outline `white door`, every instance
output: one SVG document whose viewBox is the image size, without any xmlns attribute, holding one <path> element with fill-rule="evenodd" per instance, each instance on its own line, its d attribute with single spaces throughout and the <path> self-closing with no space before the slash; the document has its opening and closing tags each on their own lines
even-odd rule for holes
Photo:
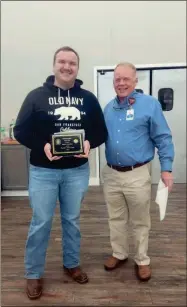
<svg viewBox="0 0 187 307">
<path fill-rule="evenodd" d="M 111 72 L 105 72 L 105 74 L 102 74 L 98 73 L 98 99 L 101 105 L 102 109 L 104 109 L 104 108 L 108 102 L 116 96 L 116 94 L 113 87 L 113 71 Z M 138 79 L 138 83 L 136 89 L 142 89 L 145 94 L 149 94 L 150 92 L 150 71 L 148 70 L 139 70 L 137 71 Z M 100 182 L 103 183 L 102 174 L 103 167 L 104 167 L 106 163 L 105 154 L 105 146 L 103 143 L 99 148 L 99 157 L 100 177 Z"/>
<path fill-rule="evenodd" d="M 152 95 L 158 99 L 158 91 L 162 88 L 169 88 L 173 89 L 174 100 L 173 101 L 173 109 L 169 111 L 163 111 L 172 133 L 175 150 L 175 157 L 173 167 L 174 183 L 186 183 L 186 69 L 180 69 L 174 69 L 154 70 L 152 78 Z M 157 153 L 157 149 L 156 152 L 155 157 L 152 163 L 152 183 L 158 183 L 160 176 L 160 165 Z"/>
</svg>

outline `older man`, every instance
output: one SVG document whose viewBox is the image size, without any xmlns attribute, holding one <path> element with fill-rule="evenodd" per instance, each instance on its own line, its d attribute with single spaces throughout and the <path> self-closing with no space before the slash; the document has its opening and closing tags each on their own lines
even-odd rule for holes
<svg viewBox="0 0 187 307">
<path fill-rule="evenodd" d="M 104 116 L 108 131 L 108 139 L 106 143 L 106 156 L 107 164 L 104 168 L 103 172 L 104 186 L 104 193 L 108 209 L 111 245 L 113 253 L 106 261 L 104 265 L 106 270 L 113 270 L 127 260 L 129 252 L 128 239 L 128 223 L 131 219 L 133 229 L 135 248 L 135 257 L 134 257 L 137 276 L 140 280 L 145 281 L 151 278 L 151 274 L 150 259 L 148 255 L 148 240 L 151 223 L 150 218 L 151 186 L 150 163 L 154 157 L 155 146 L 158 150 L 161 168 L 161 178 L 171 192 L 173 182 L 172 169 L 172 165 L 174 157 L 174 148 L 172 140 L 171 132 L 165 119 L 159 101 L 151 96 L 136 92 L 135 88 L 138 80 L 135 66 L 130 63 L 121 63 L 114 69 L 114 86 L 117 96 L 111 101 L 107 105 L 104 110 Z"/>
</svg>

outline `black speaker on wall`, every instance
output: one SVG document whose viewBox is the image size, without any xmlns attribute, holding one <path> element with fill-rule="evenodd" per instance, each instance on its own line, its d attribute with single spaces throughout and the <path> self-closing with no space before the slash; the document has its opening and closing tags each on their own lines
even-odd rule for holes
<svg viewBox="0 0 187 307">
<path fill-rule="evenodd" d="M 164 111 L 171 111 L 173 109 L 174 97 L 174 92 L 172 88 L 161 88 L 160 90 L 159 88 L 158 95 L 158 99 L 161 104 L 163 112 Z"/>
</svg>

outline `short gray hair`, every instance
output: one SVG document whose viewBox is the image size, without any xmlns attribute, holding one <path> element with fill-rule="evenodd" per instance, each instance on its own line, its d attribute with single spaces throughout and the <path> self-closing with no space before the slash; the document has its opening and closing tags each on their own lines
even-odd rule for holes
<svg viewBox="0 0 187 307">
<path fill-rule="evenodd" d="M 129 62 L 119 62 L 121 63 L 117 64 L 114 70 L 114 71 L 119 67 L 121 66 L 126 67 L 130 67 L 136 74 L 136 69 L 135 65 Z"/>
</svg>

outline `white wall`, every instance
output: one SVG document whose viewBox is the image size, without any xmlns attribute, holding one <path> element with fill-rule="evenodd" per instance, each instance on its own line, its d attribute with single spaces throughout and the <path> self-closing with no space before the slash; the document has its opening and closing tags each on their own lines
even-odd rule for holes
<svg viewBox="0 0 187 307">
<path fill-rule="evenodd" d="M 120 61 L 130 61 L 136 64 L 186 62 L 186 1 L 180 1 L 106 1 L 68 1 L 5 1 L 1 3 L 2 8 L 1 19 L 1 77 L 1 125 L 7 126 L 12 118 L 15 118 L 25 96 L 30 90 L 42 84 L 47 76 L 52 73 L 52 58 L 56 49 L 64 45 L 70 45 L 79 52 L 81 60 L 79 77 L 83 79 L 85 88 L 94 90 L 93 77 L 93 67 L 100 65 L 114 65 Z M 93 164 L 92 173 L 95 167 L 94 155 L 91 164 Z"/>
</svg>

